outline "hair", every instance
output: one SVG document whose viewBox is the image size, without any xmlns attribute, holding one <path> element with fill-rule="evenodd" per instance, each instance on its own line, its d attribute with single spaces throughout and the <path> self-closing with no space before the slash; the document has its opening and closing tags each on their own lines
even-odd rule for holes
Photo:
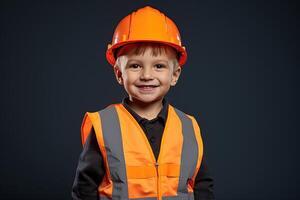
<svg viewBox="0 0 300 200">
<path fill-rule="evenodd" d="M 173 70 L 177 68 L 179 65 L 178 61 L 179 59 L 179 55 L 176 50 L 172 47 L 160 43 L 148 42 L 140 42 L 138 43 L 131 43 L 117 49 L 116 49 L 115 53 L 115 57 L 117 57 L 117 59 L 114 67 L 119 66 L 119 67 L 121 71 L 122 65 L 122 64 L 127 63 L 127 59 L 124 55 L 130 54 L 139 55 L 144 55 L 145 52 L 147 48 L 151 48 L 151 55 L 156 57 L 157 56 L 162 54 L 163 53 L 171 52 L 175 55 L 175 59 L 168 61 L 169 66 L 173 65 Z"/>
</svg>

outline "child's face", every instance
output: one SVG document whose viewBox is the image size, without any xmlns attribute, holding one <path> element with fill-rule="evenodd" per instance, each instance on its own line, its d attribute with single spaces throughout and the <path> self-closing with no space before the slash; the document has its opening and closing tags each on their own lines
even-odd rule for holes
<svg viewBox="0 0 300 200">
<path fill-rule="evenodd" d="M 154 56 L 151 53 L 151 49 L 148 47 L 144 53 L 140 55 L 130 54 L 125 55 L 121 58 L 122 62 L 121 66 L 115 67 L 115 73 L 118 83 L 125 86 L 124 87 L 129 96 L 130 100 L 133 101 L 137 100 L 146 103 L 150 103 L 154 102 L 161 101 L 168 91 L 169 91 L 170 87 L 175 85 L 180 75 L 181 69 L 178 65 L 174 68 L 172 60 L 177 58 L 176 57 L 174 52 L 169 50 L 161 53 L 160 55 Z"/>
</svg>

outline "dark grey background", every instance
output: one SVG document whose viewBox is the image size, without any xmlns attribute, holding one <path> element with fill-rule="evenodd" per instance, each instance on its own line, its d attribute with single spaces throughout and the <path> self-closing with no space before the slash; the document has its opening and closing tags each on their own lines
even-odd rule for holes
<svg viewBox="0 0 300 200">
<path fill-rule="evenodd" d="M 161 10 L 176 22 L 181 32 L 183 43 L 187 48 L 188 58 L 178 85 L 170 91 L 169 99 L 174 106 L 196 116 L 201 126 L 208 163 L 215 180 L 215 192 L 217 199 L 299 199 L 299 123 L 299 8 L 296 1 L 184 1 L 5 1 L 1 1 L 1 57 L 0 61 L 1 105 L 1 142 L 0 199 L 69 199 L 78 158 L 81 151 L 80 128 L 82 117 L 86 111 L 96 111 L 112 103 L 120 102 L 125 93 L 115 80 L 111 68 L 105 59 L 105 50 L 112 37 L 113 31 L 119 20 L 134 10 L 146 5 L 151 5 Z"/>
</svg>

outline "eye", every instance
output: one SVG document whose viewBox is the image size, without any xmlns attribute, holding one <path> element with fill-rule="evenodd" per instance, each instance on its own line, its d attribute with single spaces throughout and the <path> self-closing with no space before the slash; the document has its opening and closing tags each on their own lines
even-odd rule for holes
<svg viewBox="0 0 300 200">
<path fill-rule="evenodd" d="M 130 64 L 129 67 L 131 69 L 139 69 L 141 66 L 138 64 Z"/>
<path fill-rule="evenodd" d="M 156 63 L 155 68 L 160 69 L 166 68 L 167 67 L 163 64 L 157 64 Z"/>
</svg>

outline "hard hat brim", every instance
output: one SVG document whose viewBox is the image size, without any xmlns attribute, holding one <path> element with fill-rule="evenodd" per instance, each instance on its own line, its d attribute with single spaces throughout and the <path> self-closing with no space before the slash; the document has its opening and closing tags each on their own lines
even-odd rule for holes
<svg viewBox="0 0 300 200">
<path fill-rule="evenodd" d="M 110 65 L 111 64 L 113 66 L 115 65 L 116 59 L 115 50 L 119 48 L 128 44 L 144 42 L 157 43 L 164 44 L 168 46 L 173 47 L 179 54 L 179 58 L 178 62 L 180 67 L 181 67 L 186 63 L 187 57 L 187 53 L 185 48 L 176 44 L 168 42 L 163 41 L 147 40 L 135 40 L 131 41 L 126 41 L 120 42 L 111 46 L 109 44 L 109 46 L 106 52 L 106 58 Z"/>
</svg>

